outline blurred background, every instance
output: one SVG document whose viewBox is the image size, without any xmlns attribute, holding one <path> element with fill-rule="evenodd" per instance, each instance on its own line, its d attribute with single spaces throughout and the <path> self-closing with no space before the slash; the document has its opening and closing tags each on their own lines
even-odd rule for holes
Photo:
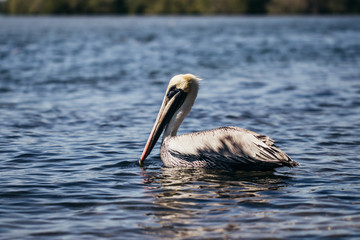
<svg viewBox="0 0 360 240">
<path fill-rule="evenodd" d="M 150 1 L 144 0 L 0 0 L 0 11 L 5 14 L 203 14 L 209 15 L 218 14 L 356 14 L 360 12 L 360 0 L 292 0 L 290 1 L 284 0 L 196 0 L 192 1 L 188 0 L 154 0 Z"/>
</svg>

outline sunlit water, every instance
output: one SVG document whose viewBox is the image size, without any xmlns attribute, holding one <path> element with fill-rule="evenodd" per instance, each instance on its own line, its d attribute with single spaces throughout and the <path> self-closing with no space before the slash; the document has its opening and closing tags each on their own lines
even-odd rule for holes
<svg viewBox="0 0 360 240">
<path fill-rule="evenodd" d="M 185 18 L 175 17 L 152 18 L 148 17 L 96 17 L 54 18 L 46 17 L 24 18 L 0 17 L 0 239 L 179 239 L 222 238 L 226 239 L 253 238 L 356 238 L 360 236 L 360 18 L 250 17 Z M 214 170 L 189 170 L 164 168 L 159 158 L 159 143 L 141 169 L 137 163 L 161 103 L 168 80 L 176 73 L 193 73 L 204 79 L 194 108 L 180 128 L 179 134 L 229 125 L 243 127 L 271 136 L 282 149 L 302 165 L 292 169 L 284 168 L 271 172 L 230 172 Z"/>
</svg>

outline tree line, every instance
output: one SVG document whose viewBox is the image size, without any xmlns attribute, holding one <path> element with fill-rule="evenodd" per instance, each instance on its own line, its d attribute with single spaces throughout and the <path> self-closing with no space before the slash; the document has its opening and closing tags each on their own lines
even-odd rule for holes
<svg viewBox="0 0 360 240">
<path fill-rule="evenodd" d="M 360 0 L 4 0 L 0 1 L 0 13 L 13 15 L 20 14 L 24 15 L 59 14 L 69 15 L 72 14 L 129 14 L 150 15 L 173 14 L 189 14 L 193 15 L 202 14 L 208 15 L 223 14 L 356 14 L 360 13 Z"/>
</svg>

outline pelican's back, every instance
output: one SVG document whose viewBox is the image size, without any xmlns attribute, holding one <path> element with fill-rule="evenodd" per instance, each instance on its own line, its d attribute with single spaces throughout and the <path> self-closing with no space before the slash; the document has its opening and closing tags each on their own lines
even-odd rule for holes
<svg viewBox="0 0 360 240">
<path fill-rule="evenodd" d="M 295 161 L 291 160 L 289 156 L 274 145 L 274 141 L 269 137 L 244 129 L 236 127 L 223 127 L 206 131 L 180 135 L 165 139 L 161 148 L 161 158 L 165 165 L 169 167 L 196 167 L 213 168 L 232 169 L 255 170 L 267 170 L 283 166 L 293 167 L 299 164 Z"/>
</svg>

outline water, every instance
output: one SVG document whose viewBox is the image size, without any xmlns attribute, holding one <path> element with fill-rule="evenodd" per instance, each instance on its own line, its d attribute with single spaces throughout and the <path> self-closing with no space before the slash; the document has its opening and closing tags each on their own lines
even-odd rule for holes
<svg viewBox="0 0 360 240">
<path fill-rule="evenodd" d="M 360 186 L 359 182 L 360 120 L 360 17 L 208 17 L 202 18 L 156 17 L 0 17 L 0 239 L 169 239 L 310 238 L 357 239 L 360 235 Z M 272 137 L 282 149 L 302 165 L 293 169 L 284 168 L 271 172 L 227 172 L 215 170 L 188 170 L 164 168 L 159 157 L 159 143 L 141 169 L 137 163 L 161 103 L 168 80 L 176 73 L 194 73 L 204 79 L 194 108 L 180 128 L 179 134 L 230 125 L 247 128 Z"/>
</svg>

